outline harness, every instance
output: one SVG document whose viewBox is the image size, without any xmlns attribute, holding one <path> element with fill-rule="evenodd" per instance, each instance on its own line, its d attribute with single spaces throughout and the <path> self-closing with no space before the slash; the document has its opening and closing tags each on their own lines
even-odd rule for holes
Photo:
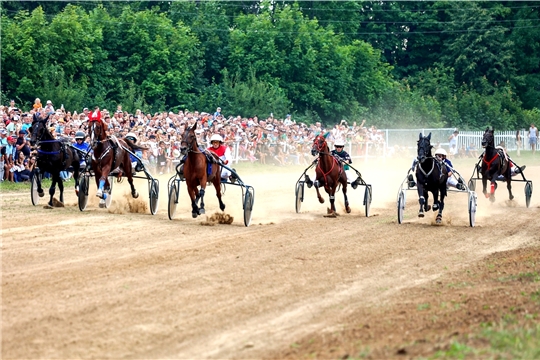
<svg viewBox="0 0 540 360">
<path fill-rule="evenodd" d="M 335 157 L 333 154 L 326 152 L 322 151 L 324 146 L 324 145 L 319 146 L 319 144 L 316 144 L 316 150 L 319 154 L 319 158 L 323 155 L 330 156 L 333 161 L 332 162 L 332 167 L 326 172 L 322 171 L 321 164 L 320 160 L 317 164 L 317 168 L 322 174 L 324 179 L 324 183 L 325 189 L 326 189 L 328 185 L 327 178 L 328 174 L 330 174 L 336 165 L 337 164 L 341 164 Z M 339 166 L 339 170 L 338 179 L 341 174 L 343 170 L 343 166 Z M 327 143 L 325 142 L 325 140 L 323 144 Z"/>
</svg>

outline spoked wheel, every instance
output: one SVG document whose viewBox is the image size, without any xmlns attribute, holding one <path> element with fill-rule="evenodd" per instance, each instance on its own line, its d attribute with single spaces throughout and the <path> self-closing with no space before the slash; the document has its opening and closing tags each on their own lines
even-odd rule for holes
<svg viewBox="0 0 540 360">
<path fill-rule="evenodd" d="M 88 176 L 82 176 L 79 183 L 78 204 L 80 211 L 84 211 L 86 209 L 88 202 L 88 196 L 90 177 Z"/>
<path fill-rule="evenodd" d="M 398 196 L 397 206 L 398 222 L 400 224 L 402 224 L 405 207 L 405 194 L 403 190 L 401 190 Z"/>
<path fill-rule="evenodd" d="M 159 192 L 159 180 L 155 179 L 150 180 L 149 199 L 150 211 L 153 216 L 157 213 L 158 206 Z"/>
<path fill-rule="evenodd" d="M 477 204 L 477 197 L 475 192 L 473 191 L 472 190 L 469 194 L 468 208 L 469 214 L 469 219 L 470 227 L 474 227 L 475 225 L 475 220 Z"/>
<path fill-rule="evenodd" d="M 369 217 L 370 211 L 370 206 L 372 199 L 371 186 L 369 185 L 368 184 L 365 188 L 364 201 L 365 211 L 366 217 Z"/>
<path fill-rule="evenodd" d="M 252 187 L 248 187 L 247 186 L 246 191 L 244 198 L 244 202 L 243 206 L 244 210 L 244 223 L 247 228 L 250 225 L 252 216 L 252 212 L 254 201 L 254 191 Z"/>
<path fill-rule="evenodd" d="M 37 184 L 39 173 L 34 173 L 33 177 L 32 175 L 31 186 L 31 197 L 32 205 L 35 206 L 39 204 L 38 184 Z"/>
<path fill-rule="evenodd" d="M 533 189 L 532 182 L 528 180 L 525 186 L 525 191 L 526 205 L 527 209 L 530 205 L 530 202 L 532 194 Z"/>
<path fill-rule="evenodd" d="M 168 200 L 168 216 L 170 220 L 174 220 L 173 219 L 175 215 L 178 202 L 179 185 L 178 185 L 176 181 L 172 181 L 172 182 L 169 189 Z"/>
<path fill-rule="evenodd" d="M 468 183 L 469 190 L 471 191 L 475 191 L 475 181 L 471 179 L 470 179 Z"/>
<path fill-rule="evenodd" d="M 296 197 L 296 201 L 295 205 L 296 213 L 299 213 L 301 209 L 301 205 L 303 201 L 304 195 L 304 186 L 303 182 L 298 182 L 296 188 L 295 195 Z"/>
</svg>

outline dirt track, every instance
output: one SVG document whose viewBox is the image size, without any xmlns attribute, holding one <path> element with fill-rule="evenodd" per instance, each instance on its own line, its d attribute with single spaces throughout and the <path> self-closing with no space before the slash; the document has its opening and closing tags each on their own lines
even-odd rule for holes
<svg viewBox="0 0 540 360">
<path fill-rule="evenodd" d="M 365 218 L 362 204 L 363 188 L 350 190 L 352 214 L 343 214 L 341 194 L 336 197 L 341 217 L 323 218 L 328 203 L 318 204 L 313 189 L 307 190 L 300 215 L 294 212 L 294 185 L 303 168 L 256 174 L 245 168 L 240 172 L 242 179 L 256 190 L 252 226 L 243 227 L 240 189 L 227 187 L 225 212 L 235 217 L 232 225 L 200 226 L 205 217 L 193 220 L 184 188 L 175 221 L 167 218 L 167 177 L 160 178 L 160 208 L 156 217 L 149 214 L 146 199 L 130 203 L 132 208 L 147 209 L 143 214 L 128 212 L 128 183 L 115 186 L 111 211 L 98 208 L 96 198 L 92 196 L 86 212 L 79 212 L 71 186 L 67 195 L 66 207 L 51 210 L 31 206 L 29 194 L 2 194 L 2 358 L 270 358 L 308 334 L 334 331 L 344 318 L 362 309 L 396 300 L 403 292 L 474 263 L 495 252 L 532 246 L 540 240 L 537 221 L 539 212 L 538 190 L 533 195 L 530 208 L 525 207 L 523 184 L 515 184 L 516 202 L 508 205 L 506 188 L 499 187 L 494 205 L 479 195 L 477 227 L 468 227 L 467 198 L 465 194 L 451 194 L 446 206 L 444 225 L 434 226 L 433 213 L 423 219 L 416 218 L 417 200 L 409 191 L 405 224 L 397 225 L 395 197 L 410 160 L 396 165 L 357 164 L 367 182 L 373 184 L 373 200 L 370 218 Z M 217 211 L 217 202 L 212 190 L 207 190 L 207 215 Z M 540 178 L 540 167 L 528 165 L 526 174 L 533 182 Z M 146 181 L 136 181 L 142 198 L 148 195 Z M 472 168 L 472 163 L 461 164 L 466 169 Z"/>
</svg>

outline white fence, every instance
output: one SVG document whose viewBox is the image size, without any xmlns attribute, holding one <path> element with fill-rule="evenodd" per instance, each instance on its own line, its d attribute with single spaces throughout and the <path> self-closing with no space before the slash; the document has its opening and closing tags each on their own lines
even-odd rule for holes
<svg viewBox="0 0 540 360">
<path fill-rule="evenodd" d="M 453 134 L 456 128 L 441 128 L 435 129 L 424 128 L 420 129 L 382 129 L 385 141 L 383 143 L 369 142 L 371 141 L 361 143 L 349 142 L 346 145 L 346 149 L 351 157 L 359 159 L 382 158 L 395 155 L 407 157 L 414 156 L 416 150 L 416 146 L 420 132 L 424 135 L 431 133 L 431 143 L 435 146 L 439 143 L 444 149 L 449 150 L 449 142 L 448 138 Z M 484 131 L 460 131 L 458 137 L 458 151 L 463 145 L 467 150 L 473 143 L 478 152 L 482 151 L 481 141 Z M 508 151 L 515 151 L 519 148 L 516 139 L 516 131 L 495 131 L 495 146 L 503 142 Z M 524 128 L 519 131 L 522 141 L 520 151 L 529 151 L 527 132 Z M 239 156 L 239 143 L 235 142 L 232 149 L 233 163 L 237 163 L 242 160 Z M 286 152 L 286 145 L 284 145 L 283 151 Z"/>
</svg>

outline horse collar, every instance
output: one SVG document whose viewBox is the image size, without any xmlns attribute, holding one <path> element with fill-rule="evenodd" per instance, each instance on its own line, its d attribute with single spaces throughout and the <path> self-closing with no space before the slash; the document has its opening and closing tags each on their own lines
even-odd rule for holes
<svg viewBox="0 0 540 360">
<path fill-rule="evenodd" d="M 420 163 L 419 162 L 418 167 L 422 173 L 426 176 L 428 176 L 433 172 L 435 165 L 435 161 L 432 161 L 432 166 L 428 173 L 426 173 L 422 167 L 422 164 Z"/>
</svg>

